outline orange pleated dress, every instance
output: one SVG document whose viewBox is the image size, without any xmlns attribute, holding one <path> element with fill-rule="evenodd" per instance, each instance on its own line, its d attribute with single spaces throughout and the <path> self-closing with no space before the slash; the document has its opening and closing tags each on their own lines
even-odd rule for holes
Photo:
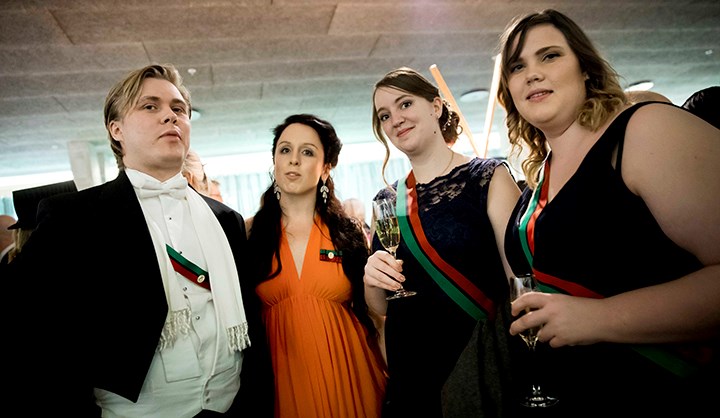
<svg viewBox="0 0 720 418">
<path fill-rule="evenodd" d="M 380 417 L 386 384 L 386 376 L 382 359 L 367 343 L 365 330 L 350 309 L 351 286 L 337 257 L 321 259 L 321 250 L 334 250 L 326 225 L 315 224 L 310 234 L 301 274 L 297 272 L 286 236 L 281 237 L 280 252 L 283 268 L 279 276 L 261 284 L 255 289 L 263 303 L 263 319 L 267 332 L 275 375 L 276 393 L 275 416 L 281 418 L 325 418 Z"/>
</svg>

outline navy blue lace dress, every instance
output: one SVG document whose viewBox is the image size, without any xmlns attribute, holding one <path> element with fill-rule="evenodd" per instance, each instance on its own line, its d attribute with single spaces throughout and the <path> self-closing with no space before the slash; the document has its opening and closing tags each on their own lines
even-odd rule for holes
<svg viewBox="0 0 720 418">
<path fill-rule="evenodd" d="M 389 379 L 384 417 L 441 417 L 441 391 L 478 322 L 457 305 L 433 280 L 410 252 L 402 237 L 396 256 L 404 261 L 403 272 L 407 279 L 404 285 L 406 289 L 417 291 L 417 296 L 388 301 L 386 325 L 386 346 L 389 370 Z M 442 258 L 479 287 L 491 299 L 499 303 L 507 299 L 507 282 L 486 209 L 489 183 L 496 168 L 503 164 L 501 160 L 476 158 L 427 184 L 417 184 L 418 213 L 426 238 Z M 373 250 L 382 249 L 377 236 L 373 236 Z M 376 197 L 393 193 L 383 188 Z"/>
</svg>

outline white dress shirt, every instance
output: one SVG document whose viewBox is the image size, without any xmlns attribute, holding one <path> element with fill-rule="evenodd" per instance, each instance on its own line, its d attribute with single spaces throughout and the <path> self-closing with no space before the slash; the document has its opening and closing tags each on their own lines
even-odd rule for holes
<svg viewBox="0 0 720 418">
<path fill-rule="evenodd" d="M 239 388 L 239 377 L 242 361 L 242 352 L 231 352 L 228 346 L 226 333 L 221 331 L 211 292 L 193 283 L 182 275 L 173 271 L 171 277 L 178 281 L 177 289 L 182 290 L 182 296 L 191 312 L 191 332 L 186 335 L 180 333 L 172 346 L 156 352 L 137 403 L 133 403 L 113 393 L 96 388 L 95 392 L 98 403 L 103 409 L 103 417 L 115 418 L 128 417 L 164 417 L 191 418 L 203 409 L 225 412 L 230 407 Z M 149 197 L 140 197 L 139 187 L 148 182 L 159 182 L 146 174 L 133 170 L 125 169 L 138 194 L 142 208 L 147 218 L 159 228 L 167 244 L 198 266 L 207 270 L 203 249 L 197 235 L 186 198 L 176 198 L 167 193 Z M 186 193 L 197 193 L 187 186 Z"/>
</svg>

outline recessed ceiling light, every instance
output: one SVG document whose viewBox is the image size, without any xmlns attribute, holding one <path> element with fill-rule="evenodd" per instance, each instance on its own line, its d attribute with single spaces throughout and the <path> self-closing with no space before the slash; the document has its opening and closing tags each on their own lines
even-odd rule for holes
<svg viewBox="0 0 720 418">
<path fill-rule="evenodd" d="M 653 88 L 655 83 L 650 80 L 643 80 L 641 81 L 635 82 L 630 84 L 625 90 L 626 92 L 635 91 L 647 91 Z"/>
<path fill-rule="evenodd" d="M 194 121 L 192 122 L 199 120 L 202 116 L 202 112 L 198 109 L 193 107 L 192 109 L 191 107 L 191 121 Z"/>
<path fill-rule="evenodd" d="M 478 102 L 487 98 L 489 94 L 488 89 L 482 88 L 475 88 L 477 89 L 472 89 L 465 92 L 460 96 L 460 102 Z"/>
</svg>

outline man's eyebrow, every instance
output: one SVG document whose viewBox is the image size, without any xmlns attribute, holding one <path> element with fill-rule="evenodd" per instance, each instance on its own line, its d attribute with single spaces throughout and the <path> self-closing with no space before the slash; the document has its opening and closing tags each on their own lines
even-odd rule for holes
<svg viewBox="0 0 720 418">
<path fill-rule="evenodd" d="M 142 96 L 138 98 L 138 101 L 159 101 L 160 99 L 159 97 L 155 96 Z"/>
<path fill-rule="evenodd" d="M 153 96 L 149 95 L 150 96 L 142 96 L 138 98 L 138 102 L 146 101 L 157 102 L 161 101 L 161 98 L 157 96 Z M 172 104 L 181 104 L 187 107 L 187 103 L 184 99 L 174 98 L 169 102 Z"/>
</svg>

